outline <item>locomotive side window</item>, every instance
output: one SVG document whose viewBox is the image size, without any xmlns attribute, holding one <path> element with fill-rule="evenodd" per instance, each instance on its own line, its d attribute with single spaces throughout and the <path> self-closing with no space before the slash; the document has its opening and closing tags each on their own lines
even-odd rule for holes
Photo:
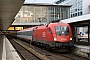
<svg viewBox="0 0 90 60">
<path fill-rule="evenodd" d="M 50 28 L 48 29 L 50 34 L 52 34 L 52 32 Z"/>
<path fill-rule="evenodd" d="M 69 35 L 69 31 L 68 26 L 55 26 L 56 35 Z"/>
</svg>

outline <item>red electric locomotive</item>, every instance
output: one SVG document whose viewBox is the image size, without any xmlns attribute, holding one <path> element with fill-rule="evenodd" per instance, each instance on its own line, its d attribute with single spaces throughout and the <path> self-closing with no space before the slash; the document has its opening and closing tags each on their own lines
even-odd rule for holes
<svg viewBox="0 0 90 60">
<path fill-rule="evenodd" d="M 50 24 L 39 26 L 34 27 L 25 29 L 17 32 L 17 36 L 21 38 L 25 38 L 23 39 L 30 41 L 35 44 L 43 46 L 49 49 L 53 49 L 59 51 L 64 52 L 68 51 L 70 47 L 74 46 L 72 42 L 72 32 L 70 27 L 69 24 L 65 23 L 50 23 Z"/>
</svg>

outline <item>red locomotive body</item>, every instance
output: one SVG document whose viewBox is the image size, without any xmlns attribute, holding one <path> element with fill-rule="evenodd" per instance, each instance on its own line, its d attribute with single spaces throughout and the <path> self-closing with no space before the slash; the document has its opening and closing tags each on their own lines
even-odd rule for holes
<svg viewBox="0 0 90 60">
<path fill-rule="evenodd" d="M 21 31 L 19 31 L 17 32 L 17 36 L 22 38 L 27 39 L 27 40 L 39 45 L 43 46 L 47 48 L 47 47 L 50 48 L 60 51 L 59 50 L 63 51 L 61 50 L 65 51 L 64 52 L 68 50 L 72 45 L 73 47 L 72 41 L 71 43 L 72 39 L 72 32 L 70 27 L 69 24 L 65 23 L 49 23 L 51 24 L 39 26 L 31 28 L 25 29 Z"/>
</svg>

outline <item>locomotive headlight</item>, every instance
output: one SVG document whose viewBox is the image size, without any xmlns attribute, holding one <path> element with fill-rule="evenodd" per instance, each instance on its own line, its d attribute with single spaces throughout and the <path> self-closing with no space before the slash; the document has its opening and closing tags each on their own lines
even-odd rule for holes
<svg viewBox="0 0 90 60">
<path fill-rule="evenodd" d="M 72 40 L 72 37 L 70 37 L 70 40 Z"/>
<path fill-rule="evenodd" d="M 57 40 L 55 36 L 54 39 L 55 42 Z"/>
</svg>

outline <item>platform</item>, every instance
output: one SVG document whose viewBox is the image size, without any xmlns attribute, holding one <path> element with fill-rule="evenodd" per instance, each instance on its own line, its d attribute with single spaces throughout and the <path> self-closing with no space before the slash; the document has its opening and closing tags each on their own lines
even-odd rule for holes
<svg viewBox="0 0 90 60">
<path fill-rule="evenodd" d="M 5 36 L 1 36 L 3 37 L 0 37 L 0 48 L 1 46 L 0 53 L 0 60 L 21 60 L 21 59 L 16 51 L 9 41 Z"/>
</svg>

